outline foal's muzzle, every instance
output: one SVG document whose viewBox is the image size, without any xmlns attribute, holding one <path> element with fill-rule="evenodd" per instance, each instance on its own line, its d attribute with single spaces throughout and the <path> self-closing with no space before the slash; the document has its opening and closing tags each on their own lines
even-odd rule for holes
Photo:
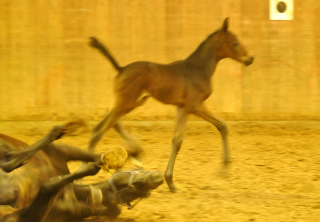
<svg viewBox="0 0 320 222">
<path fill-rule="evenodd" d="M 244 65 L 245 64 L 247 66 L 251 65 L 253 62 L 254 61 L 254 57 L 252 56 L 245 56 L 241 58 L 241 59 Z"/>
</svg>

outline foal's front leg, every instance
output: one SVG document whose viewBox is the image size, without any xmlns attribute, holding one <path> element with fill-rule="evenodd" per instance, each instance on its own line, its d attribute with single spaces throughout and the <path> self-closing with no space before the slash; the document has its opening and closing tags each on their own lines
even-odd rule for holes
<svg viewBox="0 0 320 222">
<path fill-rule="evenodd" d="M 223 161 L 226 166 L 230 161 L 229 151 L 228 136 L 228 128 L 224 120 L 212 113 L 202 104 L 197 107 L 197 109 L 192 113 L 200 117 L 214 125 L 218 129 L 220 133 L 222 138 L 224 155 Z"/>
<path fill-rule="evenodd" d="M 172 147 L 170 156 L 169 160 L 165 174 L 165 179 L 172 193 L 177 191 L 175 185 L 174 187 L 173 178 L 173 172 L 175 161 L 182 144 L 184 135 L 185 127 L 187 120 L 188 114 L 184 108 L 178 108 L 177 120 L 173 138 L 172 141 Z"/>
</svg>

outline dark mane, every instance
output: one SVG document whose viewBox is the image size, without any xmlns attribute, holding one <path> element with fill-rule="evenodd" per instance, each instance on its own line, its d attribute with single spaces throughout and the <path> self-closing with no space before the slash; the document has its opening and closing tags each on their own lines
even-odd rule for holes
<svg viewBox="0 0 320 222">
<path fill-rule="evenodd" d="M 203 49 L 205 45 L 208 41 L 210 39 L 217 34 L 220 30 L 221 29 L 219 29 L 215 31 L 208 36 L 196 49 L 186 60 L 189 61 L 187 60 L 191 59 L 197 55 L 199 51 L 203 51 L 201 50 Z"/>
</svg>

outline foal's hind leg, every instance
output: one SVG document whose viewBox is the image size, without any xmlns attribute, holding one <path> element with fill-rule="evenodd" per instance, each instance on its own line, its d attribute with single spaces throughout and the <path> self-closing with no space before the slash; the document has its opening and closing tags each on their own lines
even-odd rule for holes
<svg viewBox="0 0 320 222">
<path fill-rule="evenodd" d="M 118 121 L 125 113 L 116 108 L 114 108 L 110 110 L 110 111 L 104 118 L 104 119 L 95 126 L 92 131 L 92 135 L 89 143 L 88 150 L 93 152 L 98 143 L 106 132 L 118 122 Z M 122 129 L 120 125 L 117 125 L 118 128 Z"/>
<path fill-rule="evenodd" d="M 193 113 L 194 114 L 200 117 L 216 126 L 216 127 L 219 131 L 222 137 L 223 144 L 224 158 L 223 160 L 226 165 L 229 163 L 230 159 L 229 153 L 228 136 L 228 129 L 226 124 L 225 121 L 216 115 L 212 113 L 202 104 L 200 105 L 199 105 Z"/>
<path fill-rule="evenodd" d="M 124 129 L 121 123 L 119 122 L 117 122 L 114 126 L 114 128 L 125 141 L 127 145 L 125 148 L 130 156 L 134 156 L 135 157 L 139 155 L 142 151 L 142 149 L 141 147 L 131 135 L 126 131 Z M 143 105 L 150 96 L 149 94 L 146 94 L 144 95 L 138 99 L 134 106 L 134 108 L 138 107 Z"/>
<path fill-rule="evenodd" d="M 97 124 L 93 129 L 91 138 L 89 143 L 88 150 L 89 151 L 94 152 L 94 150 L 98 143 L 101 139 L 104 134 L 112 127 L 117 123 L 118 119 L 122 117 L 121 113 L 116 111 L 118 110 L 114 108 L 115 109 L 111 109 L 108 114 L 104 117 L 104 119 Z M 77 172 L 81 170 L 86 166 L 86 162 L 82 162 L 80 165 L 80 166 L 77 171 Z M 82 179 L 80 179 L 76 181 L 76 184 L 80 184 L 82 183 Z"/>
<path fill-rule="evenodd" d="M 91 138 L 88 146 L 88 150 L 93 152 L 98 143 L 106 132 L 112 127 L 115 127 L 116 129 L 124 139 L 130 140 L 132 143 L 133 139 L 126 133 L 118 122 L 120 118 L 124 115 L 128 113 L 138 106 L 141 106 L 146 100 L 150 96 L 145 96 L 140 99 L 139 98 L 142 92 L 141 87 L 138 88 L 139 84 L 133 84 L 132 86 L 128 85 L 129 86 L 120 83 L 122 82 L 118 82 L 119 88 L 115 87 L 116 89 L 116 101 L 115 105 L 103 119 L 103 120 L 98 123 L 93 129 Z M 78 171 L 84 167 L 85 163 L 82 162 L 78 170 Z M 79 180 L 75 184 L 79 184 L 83 181 Z M 128 154 L 132 154 L 132 150 L 131 153 L 128 149 Z"/>
<path fill-rule="evenodd" d="M 142 106 L 145 102 L 150 96 L 149 95 L 145 95 L 139 99 L 139 94 L 140 94 L 139 90 L 133 90 L 131 95 L 123 95 L 117 98 L 118 100 L 114 108 L 111 109 L 109 113 L 105 116 L 103 120 L 101 121 L 93 128 L 92 135 L 89 145 L 88 150 L 94 150 L 98 143 L 101 139 L 104 134 L 112 127 L 116 128 L 115 129 L 128 144 L 130 147 L 130 144 L 135 151 L 129 151 L 129 154 L 138 154 L 141 150 L 140 146 L 136 143 L 134 139 L 124 130 L 122 126 L 118 121 L 122 116 L 128 113 L 137 107 Z"/>
</svg>

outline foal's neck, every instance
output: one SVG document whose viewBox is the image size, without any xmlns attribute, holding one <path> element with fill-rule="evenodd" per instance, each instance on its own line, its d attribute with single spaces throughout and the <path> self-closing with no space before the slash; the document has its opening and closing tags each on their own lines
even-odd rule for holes
<svg viewBox="0 0 320 222">
<path fill-rule="evenodd" d="M 218 63 L 221 59 L 220 57 L 219 59 L 219 52 L 220 40 L 217 36 L 216 32 L 212 34 L 198 46 L 198 48 L 184 61 L 187 63 L 191 64 L 192 66 L 202 70 L 205 75 L 208 75 L 208 77 L 212 77 L 213 74 Z"/>
</svg>

